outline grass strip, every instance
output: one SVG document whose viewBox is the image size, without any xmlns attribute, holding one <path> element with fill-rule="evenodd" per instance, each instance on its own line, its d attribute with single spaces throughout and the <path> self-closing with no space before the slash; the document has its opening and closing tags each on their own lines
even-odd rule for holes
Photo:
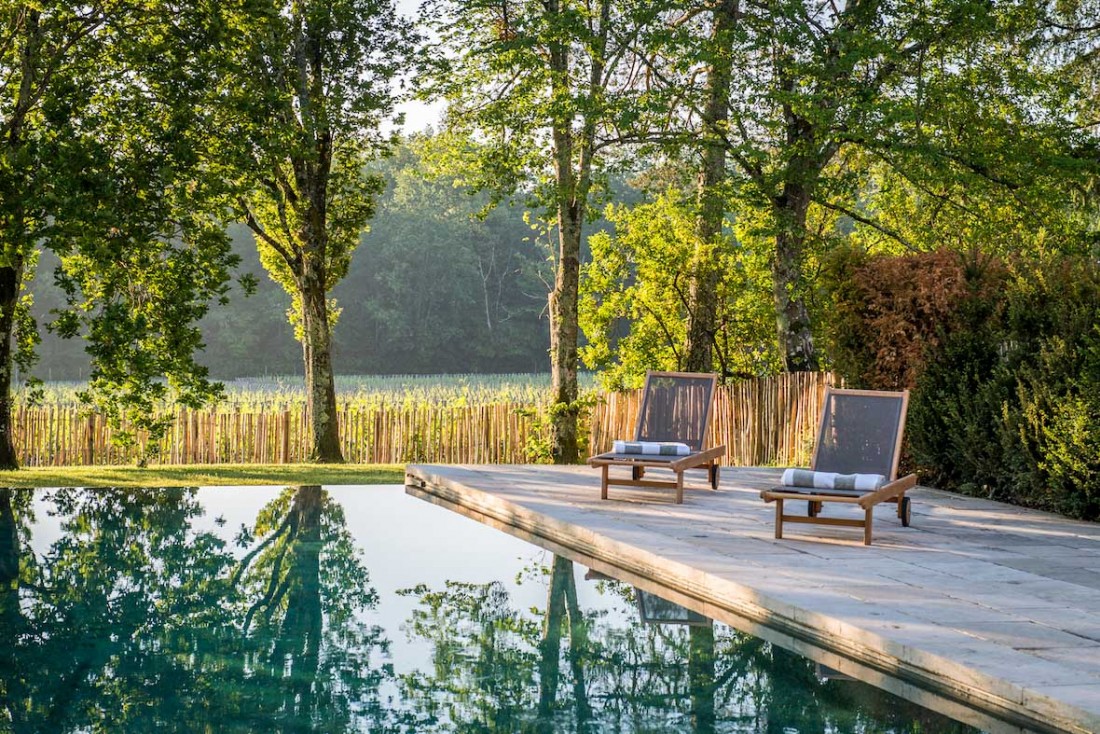
<svg viewBox="0 0 1100 734">
<path fill-rule="evenodd" d="M 402 484 L 404 480 L 404 465 L 306 464 L 208 464 L 204 465 L 156 465 L 143 468 L 128 466 L 29 467 L 13 471 L 0 471 L 0 486 L 15 487 L 157 487 L 255 485 L 316 485 Z"/>
</svg>

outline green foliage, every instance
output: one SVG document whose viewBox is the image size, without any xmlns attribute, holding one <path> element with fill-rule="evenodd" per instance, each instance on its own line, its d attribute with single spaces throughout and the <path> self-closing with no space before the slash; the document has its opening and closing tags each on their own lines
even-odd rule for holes
<svg viewBox="0 0 1100 734">
<path fill-rule="evenodd" d="M 192 355 L 202 344 L 195 322 L 205 314 L 210 300 L 224 296 L 230 268 L 235 264 L 219 217 L 227 203 L 223 178 L 213 168 L 209 119 L 195 113 L 218 90 L 215 81 L 226 15 L 218 4 L 131 3 L 122 1 L 77 7 L 69 3 L 6 3 L 2 9 L 5 43 L 0 51 L 4 80 L 0 94 L 0 124 L 5 127 L 0 183 L 3 221 L 1 279 L 21 281 L 44 247 L 60 256 L 54 275 L 64 294 L 48 326 L 63 337 L 84 336 L 91 361 L 91 390 L 86 401 L 104 412 L 117 427 L 124 418 L 154 434 L 166 428 L 162 422 L 147 420 L 151 407 L 174 401 L 195 406 L 216 397 L 218 389 Z M 19 343 L 14 362 L 26 370 L 37 336 L 26 299 L 14 307 L 14 329 Z M 11 365 L 5 349 L 0 372 L 7 375 Z M 0 336 L 6 345 L 13 327 L 4 324 Z"/>
<path fill-rule="evenodd" d="M 1072 69 L 1081 63 L 1075 53 L 1094 54 L 1096 35 L 1083 20 L 1096 4 L 1025 2 L 992 6 L 974 15 L 972 32 L 932 46 L 938 60 L 923 59 L 914 78 L 915 89 L 900 89 L 896 100 L 895 135 L 906 141 L 887 150 L 873 147 L 861 151 L 852 168 L 864 172 L 863 214 L 873 226 L 857 222 L 855 237 L 863 246 L 876 249 L 903 245 L 911 250 L 953 249 L 965 252 L 977 247 L 987 254 L 1048 256 L 1056 252 L 1082 253 L 1097 245 L 1095 226 L 1096 201 L 1084 193 L 1093 187 L 1096 174 L 1094 115 L 1079 108 L 1089 88 L 1072 79 Z M 1054 23 L 1066 33 L 1048 34 Z"/>
<path fill-rule="evenodd" d="M 592 165 L 593 184 L 604 183 L 587 134 L 609 135 L 608 123 L 630 108 L 633 101 L 615 67 L 625 56 L 631 30 L 637 26 L 639 7 L 630 2 L 585 3 L 566 0 L 552 5 L 523 1 L 502 5 L 494 0 L 435 0 L 425 5 L 425 21 L 436 39 L 423 50 L 419 94 L 424 99 L 447 100 L 446 132 L 437 138 L 431 156 L 436 166 L 461 178 L 463 185 L 493 193 L 497 200 L 517 195 L 540 213 L 539 217 L 557 226 L 560 197 L 572 197 L 582 209 L 587 207 L 589 190 L 573 191 L 571 186 L 590 173 L 578 170 L 584 164 Z M 555 156 L 559 154 L 576 170 L 577 181 L 555 180 Z M 559 50 L 565 53 L 564 66 L 547 61 Z M 556 125 L 568 139 L 558 140 L 550 132 Z"/>
<path fill-rule="evenodd" d="M 155 441 L 170 427 L 170 419 L 153 419 L 155 410 L 170 400 L 193 409 L 221 396 L 221 386 L 208 380 L 208 370 L 194 359 L 203 342 L 196 322 L 207 312 L 209 294 L 221 294 L 226 286 L 228 249 L 220 229 L 210 229 L 208 242 L 178 245 L 174 242 L 155 242 L 145 249 L 120 243 L 107 265 L 78 253 L 64 257 L 59 277 L 74 308 L 55 321 L 55 328 L 75 334 L 77 313 L 95 312 L 95 317 L 87 320 L 87 351 L 93 361 L 88 390 L 80 395 L 83 403 L 105 415 L 114 427 L 125 423 L 148 432 Z M 116 430 L 115 439 L 125 442 L 133 440 L 134 434 Z"/>
<path fill-rule="evenodd" d="M 593 260 L 582 269 L 581 325 L 588 341 L 581 354 L 588 367 L 601 370 L 601 381 L 610 388 L 639 387 L 647 369 L 681 370 L 691 261 L 699 255 L 713 259 L 721 277 L 717 287 L 719 308 L 715 338 L 715 356 L 724 377 L 761 376 L 779 368 L 774 342 L 774 313 L 771 301 L 771 280 L 766 249 L 758 248 L 759 240 L 749 238 L 743 244 L 729 234 L 724 241 L 701 248 L 697 235 L 694 207 L 680 193 L 670 190 L 632 208 L 609 206 L 605 215 L 615 230 L 600 232 L 589 238 Z"/>
</svg>

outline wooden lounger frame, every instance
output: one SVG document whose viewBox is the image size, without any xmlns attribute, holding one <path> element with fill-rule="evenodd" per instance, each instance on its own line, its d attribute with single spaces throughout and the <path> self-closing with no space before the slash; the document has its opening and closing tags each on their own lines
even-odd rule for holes
<svg viewBox="0 0 1100 734">
<path fill-rule="evenodd" d="M 707 470 L 709 483 L 712 490 L 717 490 L 720 477 L 719 461 L 726 453 L 726 447 L 722 445 L 700 450 L 674 460 L 658 460 L 640 454 L 637 458 L 611 457 L 601 454 L 588 459 L 588 465 L 601 468 L 601 499 L 607 499 L 609 485 L 626 486 L 668 488 L 675 490 L 675 503 L 683 504 L 684 472 L 689 469 L 703 468 Z M 648 394 L 652 378 L 710 378 L 710 399 L 705 409 L 701 441 L 706 441 L 713 407 L 717 376 L 683 372 L 647 372 L 642 403 L 639 410 L 634 439 L 641 441 L 645 407 L 644 396 Z M 648 468 L 670 469 L 675 475 L 675 480 L 658 480 L 644 479 Z M 612 476 L 609 471 L 614 467 L 630 468 L 630 478 Z"/>
<path fill-rule="evenodd" d="M 871 545 L 873 534 L 872 526 L 874 506 L 884 502 L 896 502 L 897 514 L 905 526 L 909 525 L 910 504 L 904 493 L 916 486 L 917 477 L 914 473 L 897 479 L 909 395 L 908 391 L 894 392 L 827 388 L 825 406 L 829 406 L 829 396 L 834 395 L 859 395 L 879 397 L 896 396 L 901 398 L 902 404 L 889 481 L 879 489 L 860 495 L 845 493 L 830 494 L 828 490 L 811 490 L 799 491 L 789 488 L 766 490 L 760 493 L 764 502 L 776 502 L 775 538 L 783 539 L 783 524 L 787 522 L 864 528 L 864 545 Z M 823 517 L 818 515 L 825 502 L 831 502 L 858 505 L 864 514 L 863 519 Z M 784 507 L 786 500 L 808 501 L 808 515 L 785 514 Z M 823 436 L 829 416 L 823 411 L 817 439 L 811 462 L 811 470 L 816 467 Z"/>
</svg>

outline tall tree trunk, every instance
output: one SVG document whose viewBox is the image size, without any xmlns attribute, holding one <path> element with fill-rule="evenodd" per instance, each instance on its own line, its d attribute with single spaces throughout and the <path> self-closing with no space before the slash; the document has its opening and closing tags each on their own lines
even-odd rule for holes
<svg viewBox="0 0 1100 734">
<path fill-rule="evenodd" d="M 682 368 L 694 372 L 711 372 L 714 367 L 714 345 L 719 303 L 717 290 L 721 275 L 715 249 L 721 240 L 726 201 L 721 192 L 721 185 L 726 179 L 726 148 L 725 134 L 729 112 L 729 100 L 732 77 L 731 34 L 736 24 L 739 0 L 721 0 L 713 9 L 712 51 L 715 55 L 707 75 L 707 102 L 702 116 L 703 146 L 703 162 L 699 177 L 697 201 L 698 209 L 696 228 L 697 245 L 693 264 L 687 312 L 687 331 Z"/>
<path fill-rule="evenodd" d="M 334 376 L 331 354 L 331 331 L 328 314 L 325 290 L 319 278 L 311 272 L 306 272 L 299 280 L 299 297 L 301 301 L 302 338 L 307 400 L 307 412 L 312 431 L 311 445 L 309 457 L 310 461 L 329 463 L 343 463 L 337 418 Z"/>
<path fill-rule="evenodd" d="M 587 191 L 583 186 L 585 175 L 583 165 L 579 176 L 573 169 L 575 149 L 572 112 L 552 122 L 552 129 L 558 238 L 557 269 L 554 288 L 549 298 L 552 399 L 551 412 L 551 448 L 554 464 L 576 463 L 580 457 L 578 437 L 578 319 L 580 248 Z M 566 99 L 570 91 L 570 69 L 569 48 L 560 39 L 550 42 L 549 57 L 554 98 Z M 546 0 L 546 13 L 553 18 L 562 12 L 560 0 Z"/>
<path fill-rule="evenodd" d="M 557 464 L 575 464 L 581 455 L 578 434 L 578 362 L 579 316 L 578 312 L 581 222 L 573 220 L 570 207 L 559 213 L 559 257 L 554 289 L 549 298 L 551 337 L 550 342 L 552 394 L 551 432 L 553 461 Z"/>
<path fill-rule="evenodd" d="M 15 316 L 23 274 L 24 257 L 35 248 L 34 236 L 28 233 L 25 205 L 26 201 L 17 194 L 13 202 L 14 206 L 3 228 L 3 248 L 10 259 L 7 265 L 0 267 L 0 469 L 17 469 L 18 465 L 14 441 L 11 389 L 14 367 L 14 338 Z M 45 83 L 39 70 L 44 39 L 40 23 L 42 10 L 28 6 L 23 8 L 23 25 L 17 31 L 19 38 L 17 43 L 20 66 L 20 86 L 12 109 L 8 111 L 6 138 L 3 142 L 4 156 L 8 161 L 19 160 L 25 153 L 23 132 L 28 117 L 42 91 L 35 85 Z M 25 171 L 14 184 L 14 191 L 21 192 L 26 191 L 29 184 Z"/>
<path fill-rule="evenodd" d="M 15 313 L 18 301 L 23 268 L 19 266 L 0 267 L 0 469 L 13 469 L 18 468 L 16 449 L 14 443 L 14 427 L 12 417 L 12 397 L 11 392 L 14 364 L 14 339 Z"/>
<path fill-rule="evenodd" d="M 774 215 L 777 223 L 775 260 L 773 264 L 774 298 L 779 346 L 786 371 L 812 371 L 819 367 L 802 280 L 805 254 L 807 216 L 811 195 L 810 186 L 800 183 L 788 183 L 774 204 Z"/>
<path fill-rule="evenodd" d="M 558 255 L 554 289 L 549 298 L 551 325 L 551 372 L 552 388 L 551 443 L 553 460 L 557 464 L 577 463 L 581 449 L 578 433 L 579 406 L 578 401 L 579 280 L 582 231 L 587 212 L 595 150 L 597 109 L 603 93 L 606 49 L 610 26 L 611 0 L 600 0 L 600 22 L 590 46 L 591 63 L 586 91 L 590 108 L 583 113 L 580 132 L 574 129 L 576 114 L 572 111 L 553 120 L 552 132 L 558 232 Z M 566 100 L 573 95 L 569 46 L 560 39 L 549 43 L 549 61 L 553 98 Z M 546 14 L 552 17 L 562 15 L 561 0 L 546 0 Z"/>
</svg>

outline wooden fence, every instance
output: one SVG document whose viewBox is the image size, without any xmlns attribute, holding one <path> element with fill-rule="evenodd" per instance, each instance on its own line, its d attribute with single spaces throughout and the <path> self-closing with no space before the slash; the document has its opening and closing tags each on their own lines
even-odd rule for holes
<svg viewBox="0 0 1100 734">
<path fill-rule="evenodd" d="M 525 463 L 545 440 L 547 422 L 544 409 L 501 404 L 465 407 L 423 406 L 341 407 L 339 417 L 344 456 L 351 463 Z M 724 443 L 728 448 L 727 463 L 735 465 L 792 465 L 808 463 L 825 387 L 834 381 L 830 373 L 795 373 L 741 382 L 718 389 L 711 427 L 711 444 Z M 304 461 L 308 448 L 308 426 L 303 408 L 248 412 L 215 408 L 202 411 L 179 410 L 167 436 L 162 441 L 153 461 L 166 464 L 217 463 L 290 463 Z M 15 413 L 15 439 L 22 466 L 104 465 L 133 463 L 144 450 L 141 445 L 121 448 L 112 444 L 110 430 L 101 416 L 82 414 L 75 406 L 48 406 L 36 408 L 20 407 Z M 590 453 L 609 449 L 613 439 L 632 437 L 641 391 L 603 394 L 586 418 Z"/>
</svg>

